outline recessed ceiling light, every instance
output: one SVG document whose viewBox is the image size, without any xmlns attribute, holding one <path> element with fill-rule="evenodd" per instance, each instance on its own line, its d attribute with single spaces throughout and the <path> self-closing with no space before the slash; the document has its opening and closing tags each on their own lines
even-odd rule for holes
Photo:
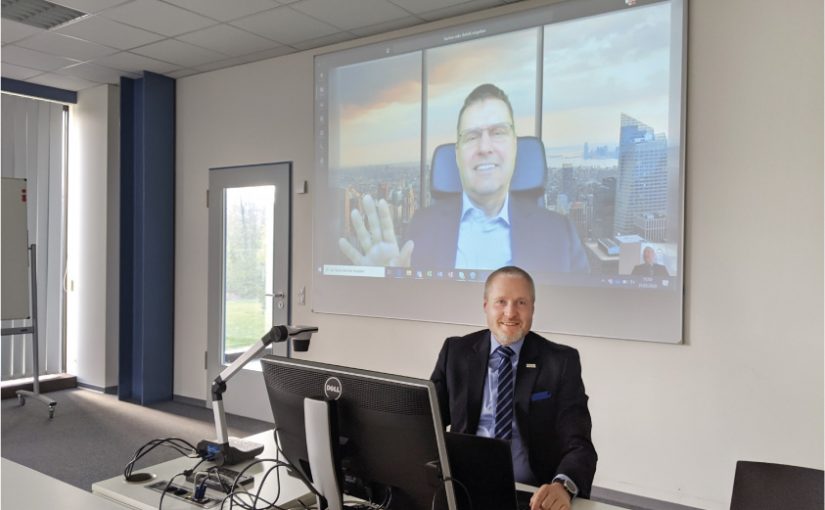
<svg viewBox="0 0 825 510">
<path fill-rule="evenodd" d="M 43 29 L 50 29 L 87 15 L 86 13 L 52 3 L 45 0 L 2 0 L 2 18 L 11 20 L 31 26 Z"/>
</svg>

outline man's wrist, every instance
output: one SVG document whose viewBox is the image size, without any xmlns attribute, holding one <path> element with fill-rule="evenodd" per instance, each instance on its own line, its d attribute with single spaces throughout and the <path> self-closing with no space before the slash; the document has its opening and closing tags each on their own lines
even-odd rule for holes
<svg viewBox="0 0 825 510">
<path fill-rule="evenodd" d="M 558 483 L 567 491 L 570 496 L 571 500 L 578 494 L 578 488 L 574 481 L 565 475 L 559 473 L 552 481 L 552 483 Z"/>
</svg>

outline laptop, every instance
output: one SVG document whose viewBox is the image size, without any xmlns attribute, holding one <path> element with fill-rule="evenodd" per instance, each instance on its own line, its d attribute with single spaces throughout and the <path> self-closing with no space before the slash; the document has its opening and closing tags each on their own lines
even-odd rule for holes
<svg viewBox="0 0 825 510">
<path fill-rule="evenodd" d="M 513 470 L 510 443 L 504 440 L 472 435 L 447 432 L 445 438 L 451 473 L 454 481 L 453 485 L 459 510 L 529 510 L 529 500 L 532 493 L 516 489 Z"/>
</svg>

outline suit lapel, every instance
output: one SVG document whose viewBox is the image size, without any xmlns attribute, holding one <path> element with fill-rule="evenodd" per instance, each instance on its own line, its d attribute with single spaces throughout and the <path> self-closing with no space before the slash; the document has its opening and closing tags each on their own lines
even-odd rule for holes
<svg viewBox="0 0 825 510">
<path fill-rule="evenodd" d="M 468 401 L 467 402 L 467 432 L 473 434 L 477 431 L 482 406 L 484 386 L 489 356 L 490 342 L 491 340 L 489 331 L 485 331 L 474 344 L 472 353 L 468 363 L 469 367 L 467 374 Z"/>
<path fill-rule="evenodd" d="M 534 386 L 536 378 L 541 368 L 536 341 L 532 333 L 528 333 L 524 341 L 519 357 L 514 391 L 515 413 L 520 432 L 525 442 L 529 436 L 529 432 L 528 427 L 529 423 L 528 416 L 530 399 Z"/>
</svg>

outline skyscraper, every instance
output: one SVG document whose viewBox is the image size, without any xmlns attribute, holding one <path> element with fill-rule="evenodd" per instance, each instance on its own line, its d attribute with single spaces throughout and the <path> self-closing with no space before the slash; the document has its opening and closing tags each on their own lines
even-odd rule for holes
<svg viewBox="0 0 825 510">
<path fill-rule="evenodd" d="M 626 114 L 621 114 L 619 157 L 619 174 L 616 193 L 614 229 L 614 235 L 639 234 L 636 225 L 636 220 L 640 215 L 655 214 L 662 218 L 667 212 L 667 141 L 664 133 L 654 134 L 653 128 Z"/>
</svg>

